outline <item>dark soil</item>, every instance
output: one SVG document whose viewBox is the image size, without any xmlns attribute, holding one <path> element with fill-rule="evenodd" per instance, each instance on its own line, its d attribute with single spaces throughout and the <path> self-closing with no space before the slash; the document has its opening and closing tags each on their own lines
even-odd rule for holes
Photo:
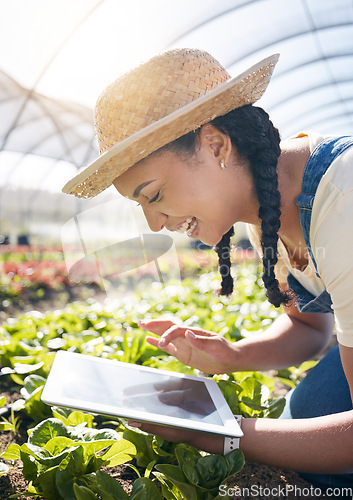
<svg viewBox="0 0 353 500">
<path fill-rule="evenodd" d="M 228 481 L 229 495 L 222 497 L 247 500 L 295 499 L 320 499 L 327 498 L 311 485 L 299 477 L 297 473 L 257 464 L 246 464 L 241 472 Z M 0 309 L 0 321 L 4 321 L 8 317 L 15 317 L 22 313 L 35 309 L 44 312 L 49 310 L 58 309 L 73 301 L 91 298 L 97 299 L 105 296 L 98 287 L 77 287 L 57 293 L 48 291 L 41 300 L 34 301 L 28 296 L 20 304 L 13 304 Z M 20 462 L 15 463 L 7 474 L 0 477 L 0 500 L 8 500 L 11 495 L 24 493 L 28 487 L 28 483 L 23 476 Z M 129 494 L 133 483 L 137 476 L 135 472 L 127 466 L 123 465 L 111 468 L 104 469 L 116 479 Z M 27 422 L 22 422 L 18 433 L 14 435 L 10 432 L 0 432 L 0 452 L 11 442 L 21 444 L 27 441 Z M 2 382 L 1 387 L 1 395 L 6 395 L 8 402 L 13 401 L 21 396 Z M 276 389 L 277 395 L 283 395 L 287 389 L 279 384 Z M 23 500 L 29 497 L 19 496 L 18 500 Z"/>
</svg>

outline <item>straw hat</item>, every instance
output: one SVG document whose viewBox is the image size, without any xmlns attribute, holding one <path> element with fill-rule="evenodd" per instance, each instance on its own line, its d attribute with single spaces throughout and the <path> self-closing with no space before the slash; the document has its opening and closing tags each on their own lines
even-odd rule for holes
<svg viewBox="0 0 353 500">
<path fill-rule="evenodd" d="M 115 179 L 136 163 L 161 147 L 208 122 L 238 107 L 255 102 L 262 96 L 268 85 L 279 55 L 273 55 L 261 61 L 240 75 L 232 79 L 221 64 L 206 52 L 194 49 L 175 49 L 160 54 L 128 72 L 109 85 L 98 98 L 95 109 L 95 124 L 100 150 L 99 158 L 64 185 L 63 192 L 79 197 L 88 198 L 94 197 L 112 184 Z"/>
</svg>

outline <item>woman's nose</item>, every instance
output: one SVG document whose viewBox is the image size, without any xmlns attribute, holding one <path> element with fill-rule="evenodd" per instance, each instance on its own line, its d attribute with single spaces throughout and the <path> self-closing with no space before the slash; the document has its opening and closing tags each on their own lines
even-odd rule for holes
<svg viewBox="0 0 353 500">
<path fill-rule="evenodd" d="M 162 230 L 164 227 L 167 221 L 168 217 L 167 215 L 159 211 L 152 208 L 143 207 L 144 214 L 148 224 L 150 228 L 153 232 L 157 232 Z"/>
</svg>

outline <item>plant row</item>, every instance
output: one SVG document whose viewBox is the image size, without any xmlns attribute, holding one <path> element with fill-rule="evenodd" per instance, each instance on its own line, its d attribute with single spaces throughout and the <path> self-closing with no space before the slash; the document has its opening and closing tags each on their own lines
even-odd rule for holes
<svg viewBox="0 0 353 500">
<path fill-rule="evenodd" d="M 118 419 L 114 421 L 78 412 L 49 407 L 39 399 L 56 352 L 61 349 L 169 370 L 198 375 L 198 371 L 186 366 L 146 342 L 144 332 L 137 327 L 140 319 L 170 316 L 190 326 L 194 325 L 217 332 L 234 342 L 248 335 L 260 334 L 279 314 L 265 299 L 256 263 L 240 265 L 236 269 L 235 291 L 232 299 L 218 297 L 214 290 L 219 286 L 218 278 L 213 272 L 201 275 L 199 280 L 186 280 L 181 284 L 171 284 L 163 288 L 157 283 L 147 292 L 136 293 L 135 297 L 102 306 L 97 303 L 85 304 L 75 303 L 62 310 L 43 314 L 34 311 L 9 321 L 0 328 L 0 376 L 9 381 L 22 397 L 9 407 L 10 414 L 0 425 L 3 432 L 16 432 L 22 417 L 28 422 L 28 440 L 21 445 L 12 442 L 2 454 L 2 469 L 5 474 L 13 461 L 22 461 L 24 477 L 29 481 L 28 495 L 53 500 L 88 499 L 99 498 L 104 500 L 129 498 L 128 494 L 116 480 L 105 469 L 124 464 L 134 469 L 136 476 L 130 498 L 152 500 L 162 498 L 196 500 L 217 498 L 220 485 L 242 468 L 244 462 L 241 450 L 235 450 L 226 456 L 202 453 L 190 446 L 172 443 L 129 427 Z M 244 372 L 214 376 L 233 413 L 249 417 L 277 418 L 282 412 L 284 400 L 272 397 L 276 378 L 257 372 Z M 291 387 L 296 384 L 304 367 L 298 367 L 277 375 Z"/>
</svg>

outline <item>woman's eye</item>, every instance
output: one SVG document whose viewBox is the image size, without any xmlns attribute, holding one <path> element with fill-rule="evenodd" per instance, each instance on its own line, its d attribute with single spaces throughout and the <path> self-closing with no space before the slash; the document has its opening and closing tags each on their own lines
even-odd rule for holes
<svg viewBox="0 0 353 500">
<path fill-rule="evenodd" d="M 149 200 L 149 203 L 152 203 L 158 201 L 160 195 L 160 191 L 158 191 L 158 192 L 153 198 Z"/>
</svg>

